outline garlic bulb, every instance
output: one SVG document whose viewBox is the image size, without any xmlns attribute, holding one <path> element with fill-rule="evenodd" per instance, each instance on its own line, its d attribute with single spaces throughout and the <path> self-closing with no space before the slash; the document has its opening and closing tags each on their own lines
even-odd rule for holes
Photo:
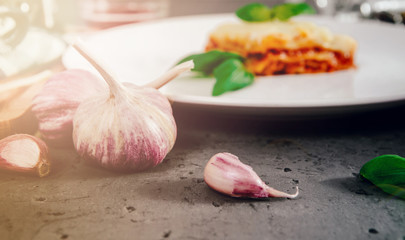
<svg viewBox="0 0 405 240">
<path fill-rule="evenodd" d="M 295 194 L 290 194 L 279 191 L 266 185 L 253 170 L 251 167 L 242 163 L 237 156 L 229 153 L 218 153 L 209 160 L 204 171 L 204 180 L 213 189 L 227 195 L 234 197 L 262 198 L 275 197 L 279 197 L 294 198 L 298 196 L 298 186 Z"/>
<path fill-rule="evenodd" d="M 0 140 L 0 168 L 9 170 L 13 171 L 24 172 L 29 172 L 34 173 L 41 177 L 48 175 L 50 171 L 50 164 L 48 158 L 48 148 L 46 144 L 40 139 L 36 137 L 26 134 L 15 134 Z"/>
<path fill-rule="evenodd" d="M 83 100 L 100 91 L 106 91 L 107 87 L 105 83 L 89 72 L 77 69 L 72 69 L 61 72 L 54 75 L 46 82 L 41 90 L 33 100 L 32 105 L 32 110 L 39 122 L 39 130 L 43 138 L 51 145 L 61 147 L 72 145 L 73 117 L 78 106 Z"/>
<path fill-rule="evenodd" d="M 137 86 L 129 83 L 123 84 L 115 79 L 96 61 L 88 53 L 82 46 L 76 44 L 75 47 L 100 73 L 109 86 L 109 91 L 100 92 L 89 99 L 84 100 L 78 107 L 73 120 L 73 139 L 75 148 L 81 156 L 109 169 L 129 171 L 140 171 L 155 166 L 161 162 L 172 148 L 176 140 L 177 130 L 170 103 L 167 98 L 154 88 Z M 159 82 L 166 82 L 179 74 L 192 68 L 194 63 L 189 63 L 178 66 L 168 72 L 167 77 L 160 78 Z M 160 86 L 161 84 L 155 83 L 151 86 Z"/>
</svg>

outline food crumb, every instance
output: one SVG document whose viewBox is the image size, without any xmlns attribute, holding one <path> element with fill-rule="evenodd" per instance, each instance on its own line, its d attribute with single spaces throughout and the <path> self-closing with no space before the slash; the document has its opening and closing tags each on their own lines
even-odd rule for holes
<svg viewBox="0 0 405 240">
<path fill-rule="evenodd" d="M 257 211 L 256 207 L 253 203 L 249 203 L 249 206 L 255 211 Z"/>
<path fill-rule="evenodd" d="M 166 238 L 168 238 L 171 234 L 172 231 L 170 230 L 165 232 L 164 233 L 163 237 Z"/>
<path fill-rule="evenodd" d="M 34 200 L 38 201 L 46 201 L 46 198 L 44 197 L 39 197 Z"/>
<path fill-rule="evenodd" d="M 220 207 L 221 205 L 217 202 L 212 202 L 212 205 L 215 207 Z"/>
<path fill-rule="evenodd" d="M 369 233 L 376 234 L 379 232 L 375 229 L 374 228 L 370 228 L 369 231 Z"/>
<path fill-rule="evenodd" d="M 70 236 L 67 234 L 63 234 L 61 237 L 61 239 L 66 239 Z"/>
<path fill-rule="evenodd" d="M 134 211 L 135 211 L 135 207 L 131 206 L 127 206 L 129 207 L 126 207 L 127 211 L 130 213 Z"/>
</svg>

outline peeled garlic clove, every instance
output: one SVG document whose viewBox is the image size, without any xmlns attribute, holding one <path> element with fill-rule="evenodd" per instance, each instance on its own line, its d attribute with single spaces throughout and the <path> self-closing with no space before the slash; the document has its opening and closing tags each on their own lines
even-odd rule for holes
<svg viewBox="0 0 405 240">
<path fill-rule="evenodd" d="M 161 162 L 172 148 L 175 142 L 177 130 L 170 103 L 167 98 L 154 88 L 137 86 L 129 83 L 124 84 L 118 81 L 96 61 L 80 44 L 73 45 L 100 73 L 109 86 L 109 91 L 103 91 L 99 92 L 91 98 L 84 100 L 78 107 L 73 120 L 73 139 L 75 148 L 80 155 L 106 168 L 117 170 L 132 171 L 140 171 L 155 166 Z M 171 76 L 160 78 L 164 82 L 193 67 L 193 64 L 179 65 L 167 73 Z M 152 86 L 162 86 L 156 82 Z"/>
<path fill-rule="evenodd" d="M 50 171 L 50 164 L 48 158 L 48 148 L 46 144 L 40 139 L 36 137 L 30 135 L 24 134 L 15 134 L 0 140 L 0 168 L 14 171 L 23 172 L 32 172 L 36 174 L 41 177 L 48 175 Z"/>
<path fill-rule="evenodd" d="M 107 87 L 105 83 L 94 75 L 84 70 L 74 69 L 61 72 L 54 75 L 47 81 L 40 92 L 33 100 L 32 105 L 32 109 L 39 122 L 39 130 L 43 138 L 51 145 L 60 147 L 72 145 L 73 117 L 78 105 L 85 99 L 90 97 L 95 93 L 101 91 L 106 91 Z"/>
<path fill-rule="evenodd" d="M 209 160 L 204 171 L 204 180 L 210 187 L 217 191 L 230 196 L 235 197 L 261 198 L 276 197 L 294 198 L 299 195 L 298 186 L 295 194 L 290 194 L 279 191 L 266 185 L 253 170 L 250 166 L 243 164 L 235 155 L 228 153 L 218 153 Z"/>
</svg>

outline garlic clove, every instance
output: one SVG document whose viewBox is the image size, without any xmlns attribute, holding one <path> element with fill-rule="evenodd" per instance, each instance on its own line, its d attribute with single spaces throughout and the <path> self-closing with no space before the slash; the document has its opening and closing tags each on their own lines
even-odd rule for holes
<svg viewBox="0 0 405 240">
<path fill-rule="evenodd" d="M 237 156 L 229 153 L 218 153 L 209 160 L 204 171 L 204 180 L 210 187 L 217 191 L 230 196 L 235 197 L 260 198 L 277 197 L 294 198 L 298 196 L 299 192 L 298 187 L 296 187 L 297 190 L 295 194 L 290 194 L 279 191 L 266 185 L 254 171 L 251 167 L 242 163 Z"/>
<path fill-rule="evenodd" d="M 76 69 L 71 69 L 53 75 L 45 84 L 41 90 L 32 102 L 32 111 L 38 119 L 39 125 L 39 130 L 43 138 L 50 144 L 57 147 L 72 146 L 73 116 L 79 104 L 85 99 L 100 91 L 107 91 L 107 87 L 105 83 L 94 75 L 87 71 Z"/>
<path fill-rule="evenodd" d="M 32 172 L 36 174 L 41 177 L 48 175 L 50 171 L 50 165 L 48 157 L 48 148 L 46 144 L 40 139 L 36 137 L 30 135 L 24 134 L 15 134 L 0 140 L 0 168 L 14 171 L 25 172 Z"/>
</svg>

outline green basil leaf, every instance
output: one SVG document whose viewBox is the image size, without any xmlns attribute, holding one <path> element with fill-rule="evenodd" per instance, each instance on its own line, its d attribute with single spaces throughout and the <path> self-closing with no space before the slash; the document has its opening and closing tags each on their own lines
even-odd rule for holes
<svg viewBox="0 0 405 240">
<path fill-rule="evenodd" d="M 240 19 L 251 22 L 257 22 L 266 21 L 270 19 L 270 15 L 271 11 L 266 5 L 259 3 L 252 3 L 244 6 L 240 8 L 236 11 L 236 14 Z"/>
<path fill-rule="evenodd" d="M 204 53 L 191 55 L 181 60 L 178 64 L 191 60 L 193 60 L 195 65 L 193 70 L 191 71 L 196 71 L 201 72 L 206 75 L 208 75 L 212 74 L 213 70 L 224 61 L 230 59 L 237 59 L 243 61 L 244 59 L 243 57 L 239 55 L 234 53 L 226 52 L 215 50 Z"/>
<path fill-rule="evenodd" d="M 216 78 L 216 82 L 213 89 L 212 95 L 217 96 L 229 91 L 237 90 L 245 87 L 253 83 L 254 79 L 254 75 L 246 70 L 243 64 L 243 62 L 238 59 L 228 59 L 214 69 L 214 77 Z"/>
<path fill-rule="evenodd" d="M 306 3 L 287 3 L 283 4 L 277 5 L 272 8 L 272 12 L 274 15 L 274 17 L 282 21 L 285 21 L 294 16 L 302 14 L 313 14 L 316 12 L 315 11 L 311 6 Z"/>
<path fill-rule="evenodd" d="M 312 14 L 316 11 L 309 4 L 305 3 L 287 3 L 276 5 L 271 8 L 263 4 L 259 3 L 252 3 L 244 6 L 240 8 L 236 11 L 236 15 L 241 19 L 250 22 L 257 22 L 270 21 L 276 19 L 283 21 L 285 21 L 294 16 L 302 14 Z"/>
<path fill-rule="evenodd" d="M 384 191 L 392 195 L 405 199 L 405 159 L 397 155 L 383 155 L 378 157 L 377 157 L 364 164 L 360 171 L 361 176 L 362 176 Z"/>
</svg>

